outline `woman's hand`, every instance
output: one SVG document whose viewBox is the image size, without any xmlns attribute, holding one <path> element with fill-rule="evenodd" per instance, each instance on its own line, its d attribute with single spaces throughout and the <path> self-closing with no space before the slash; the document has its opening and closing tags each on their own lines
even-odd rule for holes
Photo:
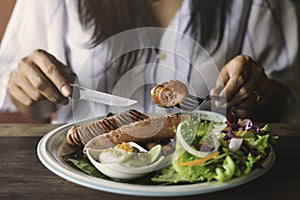
<svg viewBox="0 0 300 200">
<path fill-rule="evenodd" d="M 241 55 L 236 57 L 226 64 L 222 69 L 217 80 L 216 87 L 211 91 L 211 95 L 219 95 L 226 100 L 216 102 L 216 107 L 222 107 L 226 108 L 233 109 L 241 115 L 240 117 L 248 117 L 252 115 L 255 110 L 264 105 L 270 98 L 272 94 L 272 85 L 271 80 L 268 79 L 265 73 L 263 68 L 249 57 L 247 56 Z"/>
<path fill-rule="evenodd" d="M 70 96 L 72 91 L 69 85 L 70 82 L 74 81 L 76 76 L 69 68 L 60 62 L 53 56 L 45 51 L 41 50 L 36 50 L 28 56 L 24 58 L 19 62 L 18 67 L 12 74 L 8 85 L 8 89 L 10 96 L 12 100 L 20 110 L 25 112 L 33 117 L 40 117 L 38 116 L 34 116 L 38 113 L 36 111 L 29 109 L 37 106 L 34 106 L 43 102 L 47 102 L 47 106 L 56 104 L 68 104 L 68 96 Z M 50 106 L 52 110 L 54 106 Z M 51 112 L 50 110 L 47 112 Z"/>
</svg>

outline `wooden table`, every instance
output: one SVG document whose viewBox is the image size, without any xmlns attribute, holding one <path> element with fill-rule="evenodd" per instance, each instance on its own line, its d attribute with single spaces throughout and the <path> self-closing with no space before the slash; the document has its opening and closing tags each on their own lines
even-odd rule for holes
<svg viewBox="0 0 300 200">
<path fill-rule="evenodd" d="M 275 146 L 276 158 L 275 163 L 267 173 L 257 179 L 243 185 L 230 189 L 213 193 L 184 197 L 146 197 L 123 195 L 99 191 L 80 186 L 66 180 L 54 174 L 41 164 L 37 156 L 37 144 L 44 134 L 59 126 L 48 124 L 0 124 L 0 199 L 8 199 L 12 200 L 17 199 L 23 200 L 30 199 L 40 199 L 45 200 L 49 199 L 53 200 L 62 199 L 66 200 L 70 199 L 75 200 L 101 199 L 106 200 L 124 199 L 128 200 L 145 199 L 169 199 L 171 200 L 188 199 L 192 200 L 197 199 L 249 199 L 254 200 L 261 199 L 265 200 L 272 199 L 283 199 L 290 200 L 295 199 L 300 199 L 300 124 L 271 124 L 273 133 L 280 136 L 279 143 Z"/>
</svg>

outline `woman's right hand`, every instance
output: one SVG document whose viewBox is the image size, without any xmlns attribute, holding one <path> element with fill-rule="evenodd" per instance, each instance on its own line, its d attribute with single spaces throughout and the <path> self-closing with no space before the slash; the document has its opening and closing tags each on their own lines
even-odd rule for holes
<svg viewBox="0 0 300 200">
<path fill-rule="evenodd" d="M 12 74 L 8 86 L 8 90 L 11 98 L 18 108 L 23 107 L 28 107 L 33 106 L 38 103 L 47 100 L 48 102 L 52 102 L 52 104 L 68 104 L 68 98 L 71 94 L 72 90 L 69 83 L 74 81 L 76 76 L 68 67 L 60 62 L 52 55 L 43 50 L 38 49 L 34 51 L 28 56 L 20 60 L 17 68 Z"/>
</svg>

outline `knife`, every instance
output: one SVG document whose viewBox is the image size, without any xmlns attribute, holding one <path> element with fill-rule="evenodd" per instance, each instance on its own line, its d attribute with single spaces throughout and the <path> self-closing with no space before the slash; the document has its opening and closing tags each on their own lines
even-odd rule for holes
<svg viewBox="0 0 300 200">
<path fill-rule="evenodd" d="M 116 106 L 123 107 L 132 105 L 138 102 L 135 100 L 130 99 L 102 92 L 86 88 L 77 84 L 70 84 L 70 85 L 73 89 L 72 99 L 81 99 L 95 102 L 112 106 Z"/>
</svg>

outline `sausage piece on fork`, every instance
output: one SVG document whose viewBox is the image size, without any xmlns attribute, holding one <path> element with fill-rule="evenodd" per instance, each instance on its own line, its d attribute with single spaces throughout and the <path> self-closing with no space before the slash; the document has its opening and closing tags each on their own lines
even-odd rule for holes
<svg viewBox="0 0 300 200">
<path fill-rule="evenodd" d="M 172 80 L 170 81 L 162 84 L 155 87 L 151 90 L 151 95 L 154 103 L 159 106 L 164 107 L 171 107 L 176 105 L 180 103 L 186 99 L 188 95 L 188 91 L 187 88 L 185 84 L 177 80 Z"/>
</svg>

